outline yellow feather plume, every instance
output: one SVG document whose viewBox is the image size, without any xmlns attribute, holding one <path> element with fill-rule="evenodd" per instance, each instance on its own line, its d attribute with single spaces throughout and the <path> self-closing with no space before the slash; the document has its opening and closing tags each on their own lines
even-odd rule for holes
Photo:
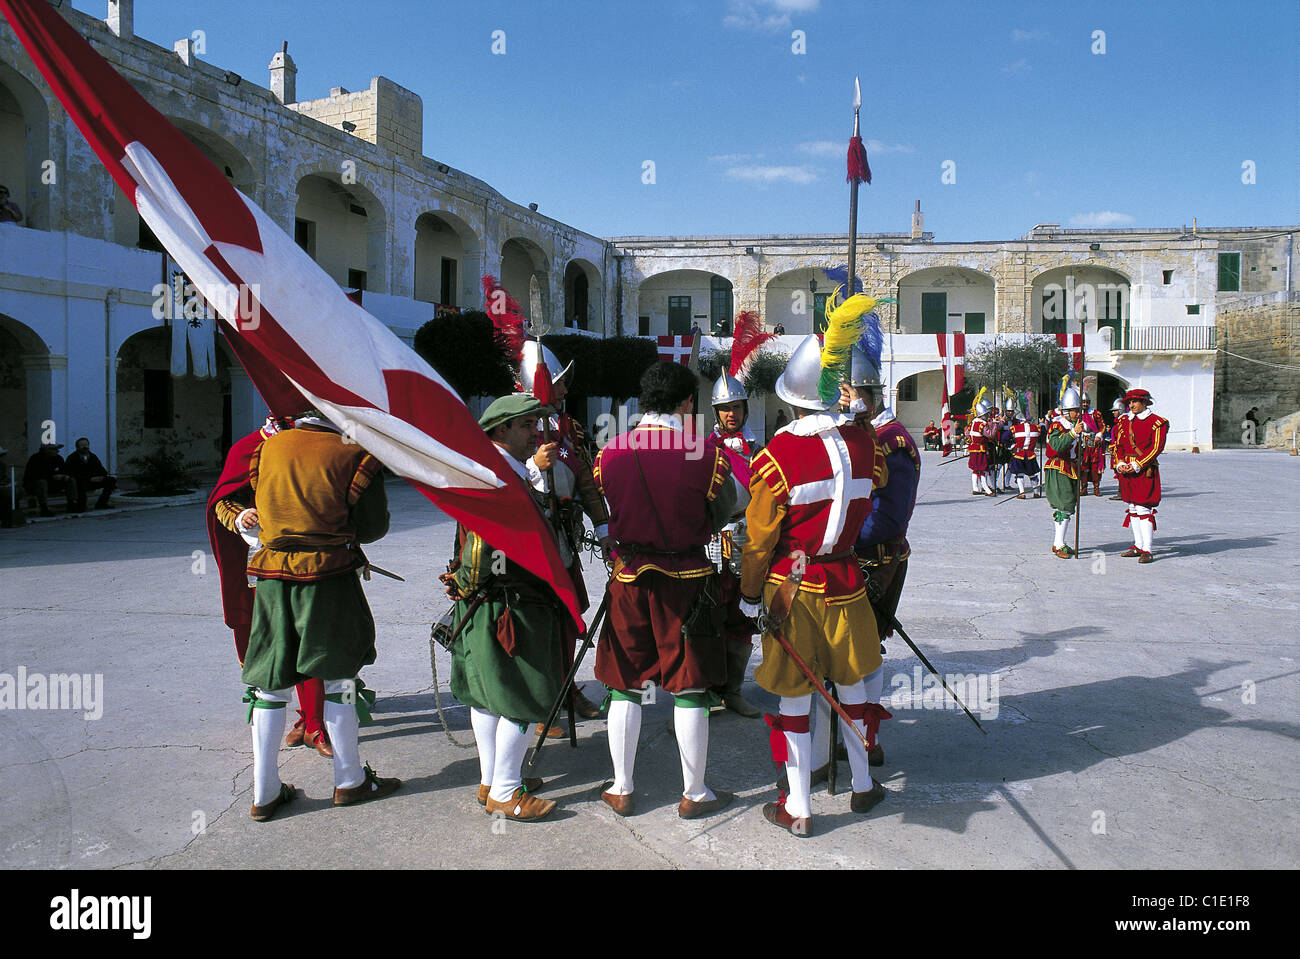
<svg viewBox="0 0 1300 959">
<path fill-rule="evenodd" d="M 865 316 L 878 304 L 876 298 L 863 294 L 852 295 L 841 303 L 839 299 L 844 286 L 837 286 L 826 302 L 826 326 L 821 354 L 822 374 L 818 383 L 819 393 L 824 402 L 832 402 L 839 392 L 839 386 L 851 360 L 852 347 L 860 338 L 865 328 Z"/>
<path fill-rule="evenodd" d="M 987 386 L 982 386 L 975 397 L 970 410 L 971 415 L 975 415 L 977 408 L 984 398 L 988 391 Z"/>
</svg>

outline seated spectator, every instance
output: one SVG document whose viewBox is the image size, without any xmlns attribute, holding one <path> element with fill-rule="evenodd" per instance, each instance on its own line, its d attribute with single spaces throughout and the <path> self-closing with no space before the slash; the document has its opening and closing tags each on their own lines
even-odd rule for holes
<svg viewBox="0 0 1300 959">
<path fill-rule="evenodd" d="M 8 188 L 0 183 L 0 223 L 11 222 L 20 224 L 23 219 L 22 210 L 10 200 L 10 194 Z"/>
<path fill-rule="evenodd" d="M 925 450 L 934 450 L 940 447 L 941 430 L 936 426 L 935 421 L 931 420 L 923 432 L 924 446 Z"/>
<path fill-rule="evenodd" d="M 775 327 L 773 331 L 773 335 L 777 336 L 781 336 L 786 335 L 786 332 L 783 323 L 778 322 Z"/>
<path fill-rule="evenodd" d="M 63 444 L 49 443 L 41 445 L 40 450 L 29 458 L 24 470 L 22 485 L 27 494 L 36 498 L 41 516 L 48 517 L 55 515 L 49 510 L 47 498 L 50 493 L 66 492 L 67 512 L 74 512 L 77 500 L 76 482 L 67 474 L 63 458 L 57 453 Z"/>
<path fill-rule="evenodd" d="M 82 437 L 75 441 L 75 450 L 65 461 L 65 472 L 75 481 L 77 492 L 77 513 L 86 511 L 89 490 L 98 488 L 102 490 L 94 509 L 111 509 L 109 499 L 117 484 L 115 477 L 108 475 L 106 469 L 96 454 L 90 451 L 88 438 Z"/>
</svg>

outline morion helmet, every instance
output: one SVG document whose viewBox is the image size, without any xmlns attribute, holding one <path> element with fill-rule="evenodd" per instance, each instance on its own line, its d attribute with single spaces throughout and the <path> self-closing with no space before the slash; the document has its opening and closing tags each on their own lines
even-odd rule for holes
<svg viewBox="0 0 1300 959">
<path fill-rule="evenodd" d="M 523 392 L 533 393 L 535 373 L 540 357 L 545 361 L 553 383 L 568 375 L 574 366 L 572 361 L 562 369 L 558 359 L 550 350 L 535 340 L 526 340 L 523 345 L 520 363 L 520 383 Z"/>
<path fill-rule="evenodd" d="M 725 368 L 714 384 L 712 391 L 711 405 L 715 407 L 737 401 L 748 401 L 748 396 L 743 386 L 738 380 L 727 373 Z"/>
<path fill-rule="evenodd" d="M 1063 391 L 1059 404 L 1059 409 L 1063 412 L 1070 410 L 1080 410 L 1083 399 L 1082 395 L 1076 386 L 1071 385 Z"/>
<path fill-rule="evenodd" d="M 870 388 L 878 391 L 882 385 L 879 367 L 873 364 L 867 353 L 859 345 L 855 344 L 852 349 L 849 385 L 858 388 Z"/>
<path fill-rule="evenodd" d="M 986 399 L 979 402 L 976 407 L 976 411 L 977 416 L 982 417 L 989 415 L 994 409 L 992 402 Z"/>
<path fill-rule="evenodd" d="M 826 411 L 830 405 L 820 398 L 818 386 L 822 372 L 821 345 L 815 335 L 808 335 L 803 339 L 790 358 L 785 369 L 775 383 L 775 391 L 781 400 L 793 406 L 818 412 Z"/>
</svg>

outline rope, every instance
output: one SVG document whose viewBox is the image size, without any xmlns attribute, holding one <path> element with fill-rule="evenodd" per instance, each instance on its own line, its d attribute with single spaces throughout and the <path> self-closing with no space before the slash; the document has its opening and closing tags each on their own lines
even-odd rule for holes
<svg viewBox="0 0 1300 959">
<path fill-rule="evenodd" d="M 475 748 L 477 744 L 473 741 L 466 743 L 459 742 L 452 734 L 445 716 L 440 694 L 436 658 L 436 653 L 440 646 L 434 638 L 435 623 L 431 627 L 430 641 L 430 659 L 433 681 L 433 689 L 437 714 L 444 728 L 445 735 L 452 745 L 462 749 Z"/>
<path fill-rule="evenodd" d="M 1219 348 L 1218 352 L 1249 362 L 1276 369 L 1296 372 L 1300 372 L 1300 366 L 1283 364 L 1274 364 L 1233 353 L 1222 348 Z"/>
</svg>

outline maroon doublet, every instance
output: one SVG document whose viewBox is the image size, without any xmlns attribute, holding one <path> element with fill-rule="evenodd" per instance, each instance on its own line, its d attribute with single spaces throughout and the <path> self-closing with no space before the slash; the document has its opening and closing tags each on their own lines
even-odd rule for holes
<svg viewBox="0 0 1300 959">
<path fill-rule="evenodd" d="M 701 443 L 686 448 L 684 433 L 651 414 L 636 429 L 616 438 L 598 454 L 593 475 L 610 508 L 609 531 L 616 542 L 616 573 L 609 587 L 608 617 L 597 646 L 596 678 L 612 690 L 637 690 L 652 682 L 670 694 L 720 685 L 725 679 L 725 644 L 716 629 L 723 608 L 714 606 L 715 635 L 701 641 L 686 642 L 681 628 L 696 598 L 714 573 L 704 549 L 717 525 L 709 507 L 731 481 L 730 465 L 721 448 Z"/>
</svg>

